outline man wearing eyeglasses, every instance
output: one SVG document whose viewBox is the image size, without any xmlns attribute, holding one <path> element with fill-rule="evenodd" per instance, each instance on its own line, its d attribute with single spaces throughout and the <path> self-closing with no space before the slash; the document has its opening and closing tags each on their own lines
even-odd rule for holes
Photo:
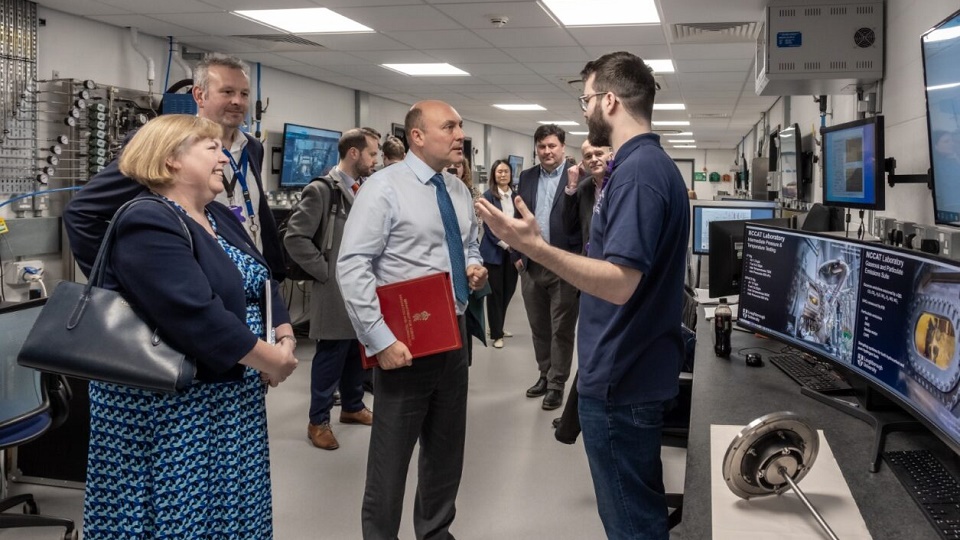
<svg viewBox="0 0 960 540">
<path fill-rule="evenodd" d="M 521 290 L 530 326 L 539 376 L 535 384 L 527 390 L 526 395 L 531 398 L 543 396 L 542 408 L 546 410 L 558 409 L 562 404 L 565 385 L 569 377 L 573 354 L 576 324 L 579 308 L 576 288 L 545 267 L 530 259 L 521 251 L 514 254 L 514 261 L 521 274 Z M 578 229 L 569 234 L 564 223 L 563 202 L 568 166 L 565 156 L 565 131 L 553 123 L 536 128 L 534 138 L 539 164 L 520 173 L 518 195 L 534 213 L 543 239 L 548 244 L 572 253 L 581 253 L 582 241 Z"/>
<path fill-rule="evenodd" d="M 483 200 L 477 203 L 482 220 L 500 238 L 581 290 L 578 342 L 579 376 L 579 415 L 600 514 L 607 536 L 614 539 L 667 539 L 669 535 L 660 456 L 660 443 L 664 412 L 678 392 L 678 377 L 684 350 L 680 330 L 686 243 L 690 225 L 685 184 L 677 167 L 660 146 L 659 137 L 650 131 L 656 86 L 650 68 L 639 58 L 624 51 L 601 56 L 584 67 L 585 94 L 580 99 L 589 130 L 589 142 L 595 146 L 612 145 L 614 156 L 613 172 L 602 192 L 592 222 L 587 256 L 576 255 L 547 244 L 539 235 L 537 220 L 522 200 L 515 203 L 521 219 L 505 216 Z"/>
</svg>

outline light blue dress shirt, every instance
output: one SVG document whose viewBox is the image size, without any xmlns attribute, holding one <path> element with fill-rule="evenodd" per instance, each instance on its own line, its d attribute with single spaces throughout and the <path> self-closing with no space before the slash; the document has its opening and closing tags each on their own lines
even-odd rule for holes
<svg viewBox="0 0 960 540">
<path fill-rule="evenodd" d="M 550 241 L 550 217 L 563 168 L 562 166 L 558 166 L 553 172 L 547 173 L 541 166 L 537 190 L 537 198 L 535 212 L 536 220 L 540 228 L 542 237 L 549 245 Z"/>
<path fill-rule="evenodd" d="M 435 187 L 427 182 L 437 173 L 412 152 L 408 152 L 404 161 L 374 173 L 363 185 L 363 194 L 356 199 L 345 226 L 337 264 L 337 278 L 349 317 L 360 342 L 365 346 L 368 356 L 378 353 L 398 339 L 384 323 L 375 287 L 439 272 L 450 272 L 451 267 L 444 229 L 437 202 Z M 482 265 L 478 237 L 479 231 L 470 190 L 455 176 L 443 171 L 443 178 L 457 214 L 467 265 Z M 463 314 L 467 305 L 457 304 L 457 313 Z"/>
</svg>

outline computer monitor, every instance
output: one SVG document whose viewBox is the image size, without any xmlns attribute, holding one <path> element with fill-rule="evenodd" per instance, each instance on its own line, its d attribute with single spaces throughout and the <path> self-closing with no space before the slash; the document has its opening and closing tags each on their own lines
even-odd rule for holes
<svg viewBox="0 0 960 540">
<path fill-rule="evenodd" d="M 747 224 L 744 239 L 738 325 L 750 331 L 764 334 L 836 364 L 908 412 L 946 443 L 955 452 L 960 453 L 960 349 L 957 345 L 957 334 L 960 329 L 960 264 L 922 253 L 815 234 Z"/>
<path fill-rule="evenodd" d="M 692 241 L 692 253 L 696 255 L 706 255 L 709 250 L 709 224 L 713 221 L 759 219 L 775 218 L 776 208 L 776 201 L 737 200 L 705 201 L 696 200 L 692 205 L 691 215 L 693 222 L 691 227 Z"/>
<path fill-rule="evenodd" d="M 520 174 L 522 171 L 524 161 L 523 157 L 515 155 L 509 155 L 507 161 L 512 170 L 513 177 L 512 180 L 512 184 L 516 185 L 519 181 Z"/>
<path fill-rule="evenodd" d="M 0 418 L 13 418 L 31 411 L 42 401 L 41 389 L 39 385 L 39 379 L 33 370 L 26 368 L 15 369 L 16 359 L 25 340 L 47 299 L 40 299 L 32 301 L 7 305 L 0 308 L 0 366 L 8 366 L 0 380 L 0 384 L 4 387 L 0 392 L 4 396 L 19 396 L 23 399 L 0 399 Z"/>
<path fill-rule="evenodd" d="M 822 128 L 823 204 L 869 210 L 885 210 L 884 185 L 884 138 L 883 117 L 878 115 L 874 117 Z"/>
<path fill-rule="evenodd" d="M 341 132 L 293 124 L 285 122 L 283 138 L 283 155 L 280 179 L 280 188 L 301 188 L 307 185 L 312 179 L 326 174 L 339 162 L 338 146 Z"/>
<path fill-rule="evenodd" d="M 762 223 L 766 225 L 788 228 L 794 228 L 795 218 L 772 218 L 755 220 L 730 220 L 710 222 L 709 261 L 708 267 L 709 277 L 708 287 L 710 297 L 715 298 L 739 294 L 740 289 L 744 228 L 747 223 Z"/>
<path fill-rule="evenodd" d="M 798 200 L 803 198 L 803 186 L 800 173 L 802 150 L 801 134 L 799 124 L 795 123 L 792 125 L 779 131 L 777 136 L 779 148 L 778 170 L 780 175 L 780 196 L 784 199 Z"/>
<path fill-rule="evenodd" d="M 960 78 L 956 67 L 960 64 L 960 11 L 959 10 L 921 36 L 928 125 L 931 172 L 933 184 L 935 220 L 937 224 L 960 226 Z"/>
</svg>

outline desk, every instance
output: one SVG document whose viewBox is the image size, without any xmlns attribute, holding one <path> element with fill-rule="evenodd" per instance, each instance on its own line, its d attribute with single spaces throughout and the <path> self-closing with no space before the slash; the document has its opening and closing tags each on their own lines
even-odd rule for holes
<svg viewBox="0 0 960 540">
<path fill-rule="evenodd" d="M 703 317 L 701 310 L 692 396 L 691 420 L 685 479 L 683 521 L 676 529 L 684 538 L 705 539 L 712 537 L 711 494 L 711 475 L 720 475 L 720 463 L 710 463 L 710 424 L 745 425 L 758 417 L 771 412 L 788 410 L 805 416 L 815 429 L 822 428 L 873 539 L 937 539 L 938 535 L 884 462 L 877 474 L 868 472 L 874 433 L 870 425 L 800 394 L 800 387 L 767 360 L 771 352 L 761 351 L 766 365 L 760 368 L 747 367 L 739 350 L 749 347 L 760 347 L 778 351 L 783 347 L 782 343 L 734 330 L 732 338 L 734 355 L 728 360 L 714 356 L 710 334 L 712 327 Z M 944 444 L 928 433 L 895 433 L 887 437 L 886 449 L 928 448 L 950 469 L 956 468 L 957 460 Z M 807 512 L 798 503 L 798 512 Z"/>
</svg>

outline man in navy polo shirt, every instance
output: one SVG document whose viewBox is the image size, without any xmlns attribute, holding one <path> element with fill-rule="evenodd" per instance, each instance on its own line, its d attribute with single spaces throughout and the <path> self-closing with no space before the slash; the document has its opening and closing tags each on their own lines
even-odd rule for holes
<svg viewBox="0 0 960 540">
<path fill-rule="evenodd" d="M 589 62 L 582 72 L 586 93 L 579 98 L 589 129 L 590 145 L 613 147 L 613 173 L 599 195 L 595 208 L 586 258 L 550 246 L 540 237 L 535 217 L 519 198 L 515 201 L 521 220 L 506 216 L 484 201 L 477 202 L 481 217 L 498 237 L 582 290 L 578 338 L 580 417 L 584 441 L 598 502 L 598 511 L 609 539 L 668 538 L 667 519 L 660 455 L 662 416 L 678 392 L 678 378 L 683 352 L 680 328 L 686 245 L 690 224 L 686 187 L 679 171 L 650 129 L 656 87 L 651 70 L 639 57 L 618 51 Z"/>
</svg>

